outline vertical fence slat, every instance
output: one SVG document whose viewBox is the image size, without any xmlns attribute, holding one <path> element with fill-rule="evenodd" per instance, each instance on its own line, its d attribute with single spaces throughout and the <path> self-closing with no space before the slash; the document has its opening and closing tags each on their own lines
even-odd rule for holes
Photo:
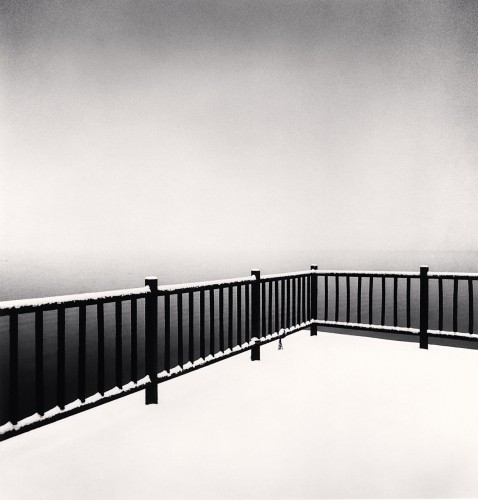
<svg viewBox="0 0 478 500">
<path fill-rule="evenodd" d="M 273 332 L 272 324 L 273 310 L 272 303 L 273 305 L 273 296 L 272 291 L 273 283 L 271 280 L 268 284 L 268 332 L 271 336 Z"/>
<path fill-rule="evenodd" d="M 350 277 L 348 276 L 346 276 L 346 322 L 349 323 L 350 321 Z"/>
<path fill-rule="evenodd" d="M 131 377 L 132 381 L 136 383 L 138 380 L 138 374 L 137 351 L 137 299 L 133 298 L 131 301 L 131 315 L 130 319 L 131 323 L 131 351 L 130 355 L 131 373 Z"/>
<path fill-rule="evenodd" d="M 299 276 L 297 279 L 297 307 L 296 324 L 300 324 L 301 320 L 302 308 L 301 309 L 302 303 L 302 296 L 301 283 L 301 279 Z"/>
<path fill-rule="evenodd" d="M 438 278 L 438 295 L 439 299 L 438 316 L 438 330 L 441 331 L 443 330 L 443 282 L 442 278 Z"/>
<path fill-rule="evenodd" d="M 232 286 L 229 286 L 228 289 L 228 348 L 231 349 L 233 348 L 233 290 Z"/>
<path fill-rule="evenodd" d="M 285 328 L 286 324 L 286 284 L 284 279 L 281 279 L 281 298 L 280 302 L 281 306 L 281 329 Z"/>
<path fill-rule="evenodd" d="M 340 286 L 339 277 L 337 274 L 335 277 L 335 321 L 338 322 L 339 320 L 339 302 L 340 292 L 339 288 Z"/>
<path fill-rule="evenodd" d="M 10 358 L 9 363 L 9 420 L 14 426 L 18 421 L 18 314 L 14 312 L 10 314 L 9 323 L 9 340 L 10 344 L 9 349 L 9 354 Z"/>
<path fill-rule="evenodd" d="M 216 351 L 215 342 L 215 290 L 211 289 L 209 293 L 209 307 L 210 329 L 209 334 L 210 338 L 209 347 L 210 355 L 215 355 L 215 349 Z"/>
<path fill-rule="evenodd" d="M 275 315 L 274 328 L 275 332 L 279 332 L 280 328 L 279 317 L 279 282 L 277 279 L 274 284 L 274 311 Z"/>
<path fill-rule="evenodd" d="M 219 348 L 222 353 L 225 349 L 225 341 L 224 334 L 225 330 L 224 325 L 224 289 L 222 286 L 219 290 Z"/>
<path fill-rule="evenodd" d="M 312 301 L 311 287 L 312 275 L 308 275 L 307 278 L 306 284 L 307 288 L 307 320 L 311 320 L 312 319 L 311 312 L 311 299 Z M 314 318 L 317 319 L 319 318 Z"/>
<path fill-rule="evenodd" d="M 122 301 L 115 301 L 116 333 L 116 338 L 115 336 L 116 344 L 116 385 L 118 388 L 122 388 L 123 384 L 122 380 L 123 356 L 122 327 Z"/>
<path fill-rule="evenodd" d="M 66 397 L 65 392 L 65 374 L 66 370 L 65 363 L 65 309 L 63 306 L 59 306 L 57 313 L 57 389 L 57 399 L 58 407 L 62 410 L 64 409 Z"/>
<path fill-rule="evenodd" d="M 287 315 L 286 326 L 289 328 L 291 325 L 291 312 L 290 308 L 291 298 L 291 286 L 290 279 L 286 279 L 287 284 L 286 297 L 286 309 Z"/>
<path fill-rule="evenodd" d="M 267 320 L 266 311 L 266 283 L 264 280 L 261 284 L 261 337 L 266 336 L 267 332 L 266 325 L 266 318 Z"/>
<path fill-rule="evenodd" d="M 325 321 L 328 321 L 328 277 L 326 274 L 324 277 L 325 281 L 324 282 L 324 317 Z"/>
<path fill-rule="evenodd" d="M 85 382 L 86 374 L 86 306 L 82 304 L 79 308 L 79 327 L 78 362 L 78 397 L 81 402 L 85 402 L 86 396 L 86 386 Z"/>
<path fill-rule="evenodd" d="M 357 292 L 357 323 L 361 323 L 361 304 L 362 284 L 362 277 L 358 275 Z"/>
<path fill-rule="evenodd" d="M 470 277 L 468 280 L 468 289 L 469 311 L 469 325 L 468 332 L 471 334 L 475 333 L 474 332 L 474 310 L 473 305 L 474 307 L 473 300 L 473 281 Z"/>
<path fill-rule="evenodd" d="M 245 342 L 249 342 L 251 337 L 250 334 L 250 284 L 246 284 L 245 287 Z"/>
<path fill-rule="evenodd" d="M 303 322 L 307 321 L 306 308 L 306 296 L 307 298 L 306 291 L 306 278 L 309 278 L 305 276 L 304 275 L 301 279 L 302 283 L 302 322 Z"/>
<path fill-rule="evenodd" d="M 98 331 L 97 344 L 98 353 L 97 366 L 97 392 L 103 396 L 105 392 L 105 351 L 104 346 L 105 342 L 104 327 L 104 305 L 101 301 L 97 305 L 97 327 Z"/>
<path fill-rule="evenodd" d="M 236 303 L 237 325 L 236 330 L 237 328 L 237 345 L 242 345 L 242 289 L 241 285 L 237 285 L 236 296 Z"/>
<path fill-rule="evenodd" d="M 457 332 L 458 327 L 457 327 L 458 305 L 458 279 L 454 277 L 453 284 L 453 332 Z"/>
<path fill-rule="evenodd" d="M 369 279 L 369 324 L 373 324 L 373 276 L 370 276 Z"/>
<path fill-rule="evenodd" d="M 407 276 L 406 285 L 406 316 L 407 328 L 410 328 L 411 322 L 411 278 Z"/>
<path fill-rule="evenodd" d="M 165 343 L 164 346 L 164 370 L 169 373 L 171 366 L 171 320 L 170 316 L 171 312 L 171 297 L 169 293 L 166 293 L 164 297 L 164 327 L 165 325 L 164 334 Z"/>
<path fill-rule="evenodd" d="M 381 326 L 385 325 L 385 319 L 386 299 L 386 280 L 384 276 L 381 279 Z"/>
<path fill-rule="evenodd" d="M 200 340 L 200 358 L 204 359 L 206 357 L 205 354 L 205 291 L 200 289 L 199 296 L 200 301 L 199 308 L 199 322 L 200 330 L 199 328 Z"/>
<path fill-rule="evenodd" d="M 36 410 L 39 415 L 44 416 L 44 364 L 43 325 L 43 311 L 40 310 L 35 312 L 35 368 L 36 372 L 35 376 L 36 396 Z"/>
<path fill-rule="evenodd" d="M 194 345 L 194 293 L 189 291 L 188 296 L 188 355 L 188 359 L 190 363 L 194 362 L 194 356 L 195 352 Z"/>
<path fill-rule="evenodd" d="M 183 353 L 184 349 L 183 328 L 183 294 L 179 293 L 177 296 L 177 318 L 178 352 L 178 364 L 182 369 L 184 362 L 184 357 Z"/>
<path fill-rule="evenodd" d="M 296 280 L 297 279 L 293 278 L 291 279 L 292 283 L 292 325 L 295 326 L 297 322 L 297 317 L 296 315 L 297 311 L 297 307 L 296 286 Z"/>
<path fill-rule="evenodd" d="M 395 327 L 398 326 L 398 281 L 397 277 L 394 277 L 394 283 L 393 281 L 394 286 L 393 293 L 393 300 L 394 306 L 393 313 L 393 324 Z"/>
</svg>

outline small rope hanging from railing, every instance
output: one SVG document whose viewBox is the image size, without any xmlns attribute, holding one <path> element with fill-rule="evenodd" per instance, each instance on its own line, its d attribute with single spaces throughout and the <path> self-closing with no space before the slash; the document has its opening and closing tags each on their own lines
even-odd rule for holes
<svg viewBox="0 0 478 500">
<path fill-rule="evenodd" d="M 282 350 L 283 349 L 282 340 L 283 339 L 279 339 L 278 346 L 278 350 Z"/>
</svg>

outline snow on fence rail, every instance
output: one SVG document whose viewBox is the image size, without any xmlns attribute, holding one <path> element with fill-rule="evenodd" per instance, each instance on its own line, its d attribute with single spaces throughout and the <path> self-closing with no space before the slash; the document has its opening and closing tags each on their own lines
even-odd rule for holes
<svg viewBox="0 0 478 500">
<path fill-rule="evenodd" d="M 85 305 L 110 302 L 118 300 L 127 300 L 133 298 L 141 298 L 146 296 L 150 291 L 149 287 L 140 287 L 140 288 L 77 294 L 51 297 L 15 300 L 6 301 L 0 302 L 0 316 L 8 315 L 12 312 L 22 313 L 33 312 L 37 310 L 51 310 L 56 309 L 60 306 L 67 307 L 75 307 L 81 305 Z"/>
<path fill-rule="evenodd" d="M 0 316 L 8 316 L 9 352 L 9 387 L 6 421 L 0 423 L 1 440 L 145 388 L 146 404 L 158 403 L 157 387 L 160 382 L 250 349 L 252 360 L 260 360 L 260 345 L 283 337 L 309 326 L 312 335 L 317 335 L 317 326 L 324 326 L 419 336 L 420 348 L 427 349 L 429 336 L 478 340 L 474 333 L 474 298 L 473 282 L 478 279 L 478 273 L 429 273 L 425 265 L 418 272 L 393 272 L 321 270 L 312 265 L 310 270 L 261 276 L 260 270 L 253 270 L 248 277 L 175 285 L 159 286 L 156 277 L 146 277 L 144 287 L 122 290 L 0 302 Z M 20 368 L 19 315 L 34 313 L 34 371 L 35 412 L 21 415 L 19 378 Z M 46 406 L 45 343 L 50 339 L 44 333 L 44 314 L 47 310 L 56 312 L 56 326 L 55 387 L 47 387 L 55 392 L 55 405 Z M 468 327 L 466 332 L 458 332 L 458 283 L 465 281 L 468 288 Z M 106 359 L 105 308 L 106 303 L 114 303 L 114 359 Z M 443 331 L 444 303 L 443 280 L 453 280 L 452 311 L 452 331 Z M 67 394 L 66 381 L 68 371 L 67 350 L 76 347 L 77 382 L 75 394 Z M 432 297 L 429 292 L 430 280 L 438 280 L 438 329 L 429 329 L 429 303 Z M 411 326 L 411 280 L 419 281 L 419 325 Z M 93 388 L 87 386 L 88 366 L 87 354 L 94 347 L 96 360 L 96 380 Z M 97 345 L 87 345 L 87 311 L 96 313 L 95 335 Z M 78 308 L 78 328 L 74 336 L 68 331 L 65 309 Z M 404 325 L 398 325 L 398 282 L 404 283 L 405 317 Z M 380 282 L 380 323 L 374 322 L 375 282 Z M 392 280 L 392 320 L 386 321 L 386 295 Z M 106 387 L 105 370 L 110 364 L 114 365 L 114 387 Z M 139 325 L 144 318 L 144 349 L 140 349 Z M 124 356 L 130 354 L 130 374 L 124 375 Z M 129 323 L 125 324 L 123 303 L 129 303 Z M 138 357 L 144 364 L 144 377 L 140 376 Z M 129 329 L 129 339 L 123 340 L 125 330 Z M 364 321 L 364 305 L 369 313 Z"/>
</svg>

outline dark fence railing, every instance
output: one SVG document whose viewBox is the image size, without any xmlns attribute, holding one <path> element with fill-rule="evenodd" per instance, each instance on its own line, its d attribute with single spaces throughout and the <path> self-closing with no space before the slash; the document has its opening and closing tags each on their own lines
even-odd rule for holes
<svg viewBox="0 0 478 500">
<path fill-rule="evenodd" d="M 158 383 L 249 349 L 252 361 L 260 359 L 260 345 L 307 327 L 317 336 L 317 326 L 323 326 L 406 334 L 418 336 L 421 348 L 428 348 L 428 336 L 474 339 L 474 297 L 473 282 L 478 279 L 478 274 L 448 273 L 430 273 L 423 265 L 418 273 L 337 271 L 323 271 L 314 266 L 309 271 L 261 276 L 260 270 L 253 270 L 250 277 L 160 287 L 156 277 L 146 277 L 145 287 L 108 292 L 0 302 L 1 326 L 8 329 L 8 348 L 2 354 L 9 389 L 1 393 L 0 440 L 145 388 L 146 405 L 158 402 Z M 35 335 L 22 331 L 22 325 L 29 325 Z M 434 321 L 436 329 L 429 329 L 429 321 Z M 463 293 L 462 282 L 466 285 L 466 298 Z M 30 322 L 21 318 L 34 315 Z M 451 281 L 452 288 L 443 285 Z"/>
<path fill-rule="evenodd" d="M 474 304 L 475 300 L 473 282 L 478 280 L 478 273 L 428 273 L 428 266 L 421 266 L 420 272 L 368 272 L 346 271 L 315 271 L 316 276 L 323 282 L 319 283 L 318 304 L 322 301 L 321 314 L 314 315 L 316 325 L 391 333 L 418 335 L 421 348 L 427 349 L 429 336 L 471 340 L 477 340 L 474 336 Z M 453 282 L 452 295 L 448 289 L 448 314 L 445 314 L 444 301 L 444 281 Z M 467 292 L 466 297 L 459 297 L 459 282 L 466 284 Z M 444 328 L 444 317 L 452 321 L 451 328 Z M 430 321 L 434 322 L 436 328 L 429 328 Z M 460 318 L 462 329 L 458 328 Z M 416 316 L 412 322 L 413 311 Z M 352 305 L 355 312 L 352 316 Z"/>
</svg>

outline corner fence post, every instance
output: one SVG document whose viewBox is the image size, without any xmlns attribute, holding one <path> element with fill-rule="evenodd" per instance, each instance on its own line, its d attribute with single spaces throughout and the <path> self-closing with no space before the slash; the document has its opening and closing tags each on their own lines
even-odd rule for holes
<svg viewBox="0 0 478 500">
<path fill-rule="evenodd" d="M 318 320 L 317 307 L 318 283 L 318 279 L 316 274 L 312 272 L 311 275 L 311 280 L 310 295 L 311 293 L 310 302 L 311 307 L 310 312 L 310 316 L 309 320 Z M 316 323 L 311 325 L 310 334 L 312 336 L 317 336 L 317 327 Z M 317 265 L 311 265 L 311 271 L 315 271 L 318 269 Z"/>
<path fill-rule="evenodd" d="M 259 340 L 261 336 L 260 327 L 260 295 L 261 279 L 260 270 L 255 269 L 251 271 L 251 276 L 253 276 L 257 279 L 251 284 L 251 340 L 253 343 L 251 350 L 251 361 L 260 360 L 260 342 Z"/>
<path fill-rule="evenodd" d="M 428 271 L 429 270 L 428 266 L 421 266 L 420 269 L 420 328 L 419 333 L 420 341 L 420 349 L 428 349 L 428 312 L 429 294 Z"/>
<path fill-rule="evenodd" d="M 158 323 L 157 314 L 158 310 L 157 297 L 158 278 L 154 277 L 145 277 L 145 285 L 150 287 L 151 293 L 146 296 L 145 303 L 145 359 L 146 375 L 150 377 L 150 382 L 146 385 L 145 392 L 145 404 L 158 404 L 157 374 L 158 342 Z"/>
</svg>

